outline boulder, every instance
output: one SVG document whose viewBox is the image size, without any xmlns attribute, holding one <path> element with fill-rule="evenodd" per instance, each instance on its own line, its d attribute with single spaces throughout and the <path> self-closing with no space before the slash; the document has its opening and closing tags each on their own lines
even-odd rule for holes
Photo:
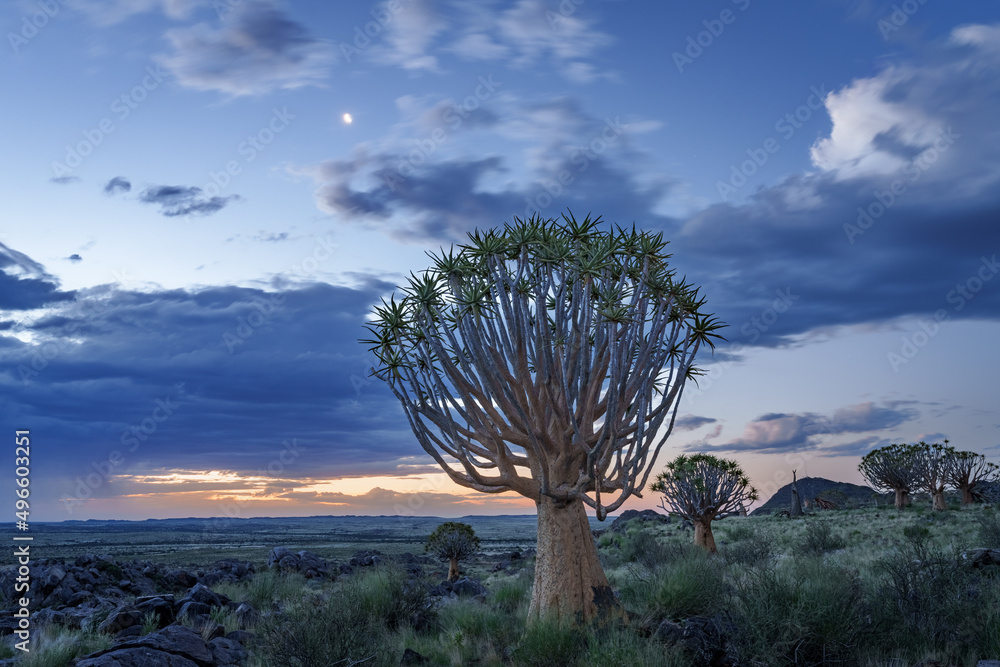
<svg viewBox="0 0 1000 667">
<path fill-rule="evenodd" d="M 451 585 L 451 590 L 459 596 L 485 596 L 489 591 L 477 581 L 466 577 L 461 577 Z"/>
<path fill-rule="evenodd" d="M 97 628 L 101 632 L 111 634 L 116 634 L 122 630 L 133 626 L 142 625 L 143 621 L 143 613 L 139 611 L 136 607 L 129 605 L 114 610 Z"/>
</svg>

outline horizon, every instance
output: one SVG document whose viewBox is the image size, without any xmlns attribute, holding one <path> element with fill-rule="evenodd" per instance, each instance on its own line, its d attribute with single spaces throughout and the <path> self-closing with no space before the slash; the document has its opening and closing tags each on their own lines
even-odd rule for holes
<svg viewBox="0 0 1000 667">
<path fill-rule="evenodd" d="M 763 498 L 800 475 L 864 484 L 857 466 L 865 452 L 892 443 L 945 440 L 1000 464 L 1000 419 L 995 398 L 1000 326 L 1000 145 L 1000 5 L 979 0 L 958 4 L 841 0 L 776 8 L 740 0 L 677 7 L 598 0 L 413 0 L 344 6 L 277 0 L 21 1 L 0 7 L 7 47 L 0 67 L 20 103 L 0 109 L 10 135 L 0 174 L 7 192 L 0 234 L 0 413 L 10 429 L 32 432 L 30 520 L 328 516 L 331 510 L 358 516 L 534 513 L 534 502 L 510 492 L 486 495 L 454 484 L 421 447 L 389 387 L 368 374 L 376 359 L 361 343 L 374 308 L 431 265 L 428 256 L 522 216 L 601 215 L 601 231 L 631 224 L 669 240 L 670 266 L 701 288 L 708 309 L 729 325 L 717 349 L 698 352 L 705 375 L 685 385 L 675 428 L 650 468 L 649 481 L 681 453 L 703 452 L 737 460 Z M 658 508 L 659 496 L 646 490 L 615 511 Z M 14 452 L 0 490 L 14 488 Z"/>
</svg>

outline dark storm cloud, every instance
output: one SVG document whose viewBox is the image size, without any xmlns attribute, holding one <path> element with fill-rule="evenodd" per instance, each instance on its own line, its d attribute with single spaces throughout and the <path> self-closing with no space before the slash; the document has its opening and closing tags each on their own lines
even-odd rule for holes
<svg viewBox="0 0 1000 667">
<path fill-rule="evenodd" d="M 111 179 L 105 186 L 103 190 L 106 195 L 113 195 L 119 193 L 129 192 L 131 189 L 131 183 L 127 178 L 119 176 Z"/>
<path fill-rule="evenodd" d="M 355 289 L 310 283 L 273 291 L 237 287 L 133 292 L 103 286 L 80 292 L 78 299 L 14 330 L 32 333 L 32 343 L 0 336 L 0 390 L 6 398 L 0 406 L 0 419 L 44 431 L 51 456 L 45 476 L 67 482 L 57 493 L 73 494 L 72 480 L 105 464 L 116 450 L 125 459 L 117 471 L 137 473 L 163 469 L 224 470 L 256 474 L 280 453 L 285 442 L 294 443 L 298 453 L 283 469 L 282 477 L 301 479 L 376 471 L 391 474 L 395 466 L 425 463 L 397 401 L 380 380 L 366 376 L 374 359 L 357 339 L 366 337 L 365 316 L 391 286 L 377 280 Z M 31 284 L 15 283 L 24 303 L 35 298 Z M 116 494 L 113 486 L 100 493 Z"/>
<path fill-rule="evenodd" d="M 27 256 L 0 243 L 0 310 L 29 310 L 51 304 L 74 300 L 75 292 L 66 292 L 59 290 L 57 280 L 46 272 L 44 267 Z"/>
<path fill-rule="evenodd" d="M 171 217 L 187 215 L 207 216 L 219 212 L 232 201 L 240 200 L 239 195 L 205 197 L 201 188 L 180 186 L 153 186 L 144 190 L 138 199 L 142 202 L 161 206 L 160 211 L 164 216 Z"/>
<path fill-rule="evenodd" d="M 768 413 L 745 425 L 743 437 L 724 443 L 712 444 L 702 441 L 690 444 L 687 449 L 702 451 L 777 453 L 817 448 L 822 440 L 820 436 L 850 433 L 865 433 L 893 428 L 918 417 L 919 413 L 910 402 L 895 401 L 880 406 L 869 402 L 839 408 L 831 417 L 813 413 L 790 414 L 784 413 Z M 846 448 L 846 453 L 851 453 L 872 440 L 868 438 L 849 445 L 836 445 L 829 448 L 823 447 L 817 451 L 827 455 L 842 455 L 841 450 Z"/>
<path fill-rule="evenodd" d="M 82 261 L 82 259 L 81 255 L 75 253 L 71 255 L 66 259 L 72 262 L 77 262 Z"/>
<path fill-rule="evenodd" d="M 175 51 L 161 58 L 162 64 L 173 73 L 180 84 L 200 90 L 216 90 L 235 96 L 264 94 L 277 89 L 290 89 L 321 83 L 326 77 L 333 54 L 329 46 L 310 37 L 304 27 L 292 19 L 275 3 L 264 1 L 254 1 L 236 4 L 220 29 L 204 22 L 188 28 L 171 30 L 166 34 Z"/>
</svg>

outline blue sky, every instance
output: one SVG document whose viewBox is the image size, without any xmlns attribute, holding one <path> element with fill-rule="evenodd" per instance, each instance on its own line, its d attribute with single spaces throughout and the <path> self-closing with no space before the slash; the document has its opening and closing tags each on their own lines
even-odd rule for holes
<svg viewBox="0 0 1000 667">
<path fill-rule="evenodd" d="M 533 504 L 510 494 L 487 497 L 453 486 L 423 453 L 387 387 L 365 376 L 373 359 L 359 343 L 367 313 L 409 275 L 429 266 L 426 254 L 534 211 L 553 218 L 568 210 L 665 233 L 677 269 L 694 281 L 729 327 L 699 386 L 685 393 L 681 420 L 656 468 L 681 451 L 708 451 L 739 459 L 765 497 L 797 473 L 859 483 L 858 457 L 882 443 L 949 438 L 958 447 L 1000 458 L 1000 419 L 996 411 L 1000 274 L 1000 9 L 993 3 L 830 1 L 773 6 L 753 0 L 675 4 L 593 0 L 474 2 L 417 0 L 340 4 L 246 0 L 35 0 L 4 3 L 0 15 L 5 41 L 0 70 L 6 89 L 0 265 L 0 411 L 7 428 L 32 430 L 33 516 L 36 520 L 334 514 L 439 514 L 530 512 Z M 655 507 L 647 494 L 626 507 Z"/>
</svg>

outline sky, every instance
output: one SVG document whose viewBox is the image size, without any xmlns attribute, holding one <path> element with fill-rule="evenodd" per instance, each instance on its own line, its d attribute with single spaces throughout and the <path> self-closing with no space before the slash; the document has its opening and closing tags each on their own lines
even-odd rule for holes
<svg viewBox="0 0 1000 667">
<path fill-rule="evenodd" d="M 14 430 L 30 430 L 31 518 L 36 521 L 353 514 L 439 515 L 534 513 L 534 503 L 514 494 L 480 494 L 452 484 L 418 445 L 399 403 L 381 380 L 367 376 L 375 359 L 359 341 L 372 308 L 430 265 L 428 255 L 522 216 L 587 215 L 665 235 L 675 269 L 701 288 L 710 309 L 728 324 L 725 343 L 699 357 L 708 374 L 686 390 L 677 425 L 653 469 L 681 453 L 701 451 L 739 460 L 764 499 L 796 475 L 862 483 L 856 464 L 865 452 L 888 443 L 944 440 L 1000 461 L 997 382 L 1000 353 L 1000 6 L 993 2 L 834 0 L 781 4 L 747 0 L 667 4 L 618 0 L 397 0 L 368 3 L 273 2 L 268 0 L 16 0 L 1 5 L 3 103 L 0 107 L 0 415 L 13 445 Z M 648 491 L 621 509 L 656 508 L 658 499 Z M 13 451 L 3 484 L 13 489 Z"/>
</svg>

